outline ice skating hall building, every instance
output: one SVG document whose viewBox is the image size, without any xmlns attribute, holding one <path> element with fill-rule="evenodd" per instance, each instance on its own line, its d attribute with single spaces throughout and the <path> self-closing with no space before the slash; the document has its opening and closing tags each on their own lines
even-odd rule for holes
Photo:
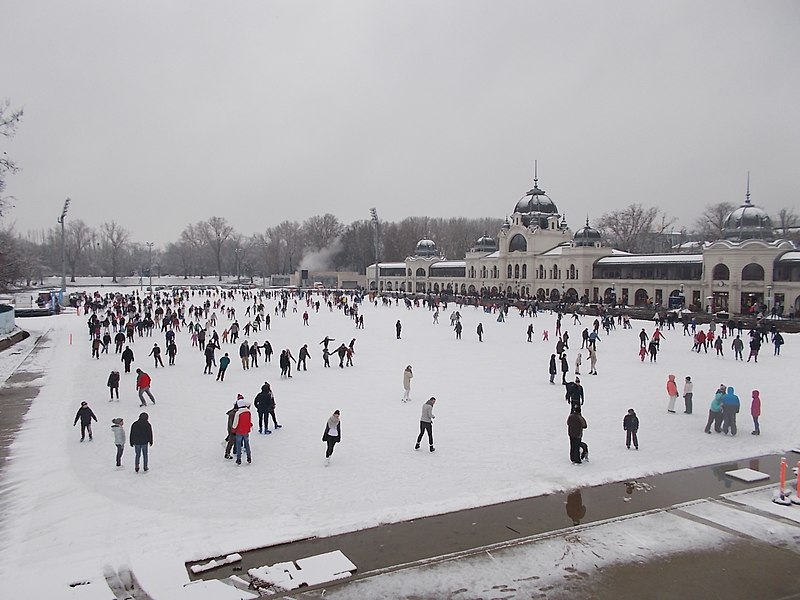
<svg viewBox="0 0 800 600">
<path fill-rule="evenodd" d="M 787 314 L 800 312 L 800 252 L 791 241 L 775 238 L 770 219 L 765 211 L 751 203 L 748 189 L 745 201 L 725 218 L 722 238 L 688 252 L 657 254 L 631 254 L 606 246 L 600 232 L 590 226 L 588 217 L 584 226 L 573 232 L 553 201 L 534 179 L 534 186 L 516 204 L 495 238 L 483 234 L 462 260 L 450 260 L 442 256 L 433 240 L 420 239 L 413 253 L 402 262 L 380 263 L 377 275 L 374 263 L 366 269 L 369 288 L 384 291 L 429 292 L 481 296 L 514 296 L 553 301 L 609 302 L 613 300 L 636 306 L 675 306 L 681 303 L 706 311 L 749 312 L 751 306 L 762 304 Z"/>
</svg>

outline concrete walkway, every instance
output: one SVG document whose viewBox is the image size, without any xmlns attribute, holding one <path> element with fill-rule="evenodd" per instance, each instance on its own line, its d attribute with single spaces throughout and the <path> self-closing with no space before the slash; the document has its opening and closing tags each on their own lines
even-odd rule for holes
<svg viewBox="0 0 800 600">
<path fill-rule="evenodd" d="M 382 576 L 393 571 L 420 568 L 460 555 L 466 557 L 490 547 L 511 546 L 553 532 L 570 532 L 574 526 L 604 522 L 650 511 L 665 510 L 685 502 L 761 487 L 764 483 L 748 484 L 724 476 L 725 471 L 746 467 L 768 473 L 773 483 L 778 481 L 780 455 L 768 455 L 735 462 L 673 472 L 649 477 L 525 499 L 377 527 L 326 538 L 315 538 L 242 553 L 242 563 L 205 572 L 201 578 L 224 578 L 245 573 L 250 568 L 298 559 L 339 549 L 359 568 L 355 579 Z M 791 564 L 800 563 L 800 558 L 793 552 L 752 539 L 742 539 L 735 546 L 716 552 L 696 553 L 693 560 L 683 555 L 636 565 L 635 571 L 662 582 L 669 590 L 676 583 L 702 574 L 708 585 L 686 590 L 683 596 L 655 596 L 648 590 L 648 597 L 711 597 L 715 595 L 693 595 L 702 588 L 707 590 L 735 588 L 727 598 L 780 598 L 800 590 L 800 576 L 791 569 L 783 569 L 788 578 L 777 577 L 776 592 L 764 595 L 760 577 L 751 578 L 755 585 L 749 588 L 741 583 L 730 584 L 731 570 L 722 568 L 735 557 L 735 564 L 759 565 L 777 572 Z M 593 583 L 608 593 L 597 597 L 641 597 L 641 585 L 650 590 L 651 586 L 628 568 L 621 566 L 604 572 L 602 580 Z M 705 564 L 721 567 L 707 574 L 700 565 Z M 316 597 L 314 590 L 307 590 L 307 597 Z M 337 586 L 328 585 L 328 593 L 333 593 Z"/>
</svg>

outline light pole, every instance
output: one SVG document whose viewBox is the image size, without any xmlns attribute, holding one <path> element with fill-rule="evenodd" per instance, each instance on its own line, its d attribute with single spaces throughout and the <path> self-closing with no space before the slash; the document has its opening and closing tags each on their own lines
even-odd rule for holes
<svg viewBox="0 0 800 600">
<path fill-rule="evenodd" d="M 562 303 L 566 304 L 565 293 L 565 283 L 563 280 L 561 283 L 561 299 Z"/>
<path fill-rule="evenodd" d="M 612 306 L 616 304 L 616 293 L 615 289 L 616 283 L 612 281 L 612 293 L 611 298 Z"/>
<path fill-rule="evenodd" d="M 66 198 L 61 214 L 57 221 L 61 226 L 61 242 L 62 264 L 61 295 L 60 302 L 63 306 L 63 300 L 66 288 L 66 262 L 65 239 L 65 220 L 71 200 L 70 198 Z"/>
<path fill-rule="evenodd" d="M 772 297 L 772 285 L 768 285 L 767 288 L 767 312 L 769 315 L 770 309 L 771 311 Z"/>
<path fill-rule="evenodd" d="M 374 236 L 375 244 L 375 283 L 376 295 L 379 294 L 379 222 L 376 208 L 370 208 L 371 220 L 375 228 Z"/>
<path fill-rule="evenodd" d="M 149 274 L 149 291 L 151 295 L 153 290 L 152 287 L 152 250 L 154 243 L 149 241 L 145 243 L 148 248 L 149 260 L 148 276 Z"/>
<path fill-rule="evenodd" d="M 242 248 L 235 248 L 234 252 L 236 257 L 236 266 L 237 282 L 237 286 L 239 285 L 240 281 L 240 257 L 242 252 Z"/>
</svg>

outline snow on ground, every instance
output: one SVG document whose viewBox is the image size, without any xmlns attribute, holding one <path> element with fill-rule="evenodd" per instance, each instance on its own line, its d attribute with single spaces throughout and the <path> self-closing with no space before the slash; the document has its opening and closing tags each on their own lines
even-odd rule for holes
<svg viewBox="0 0 800 600">
<path fill-rule="evenodd" d="M 428 309 L 363 305 L 365 330 L 358 330 L 340 311 L 310 310 L 310 327 L 302 324 L 303 307 L 276 318 L 271 299 L 272 329 L 250 336 L 251 342 L 269 339 L 276 352 L 271 364 L 243 372 L 235 345 L 222 344 L 233 359 L 224 383 L 203 373 L 203 353 L 192 347 L 185 329 L 177 335 L 179 350 L 176 366 L 154 369 L 147 355 L 155 340 L 164 348 L 163 335 L 135 339 L 135 365 L 150 372 L 157 404 L 146 407 L 154 430 L 150 473 L 133 473 L 133 449 L 126 447 L 123 470 L 115 469 L 110 419 L 123 416 L 127 431 L 140 412 L 133 373 L 122 375 L 120 402 L 108 402 L 107 374 L 122 367 L 114 353 L 91 360 L 85 316 L 67 315 L 17 320 L 24 329 L 52 328 L 29 370 L 44 369 L 43 388 L 26 416 L 1 483 L 6 497 L 0 532 L 0 576 L 36 570 L 38 581 L 63 582 L 95 577 L 107 563 L 116 569 L 142 556 L 188 561 L 315 535 L 321 536 L 473 506 L 783 450 L 797 444 L 798 402 L 787 389 L 797 337 L 788 335 L 780 358 L 765 344 L 759 364 L 734 362 L 728 340 L 724 358 L 690 352 L 691 342 L 678 331 L 667 331 L 657 365 L 638 361 L 638 333 L 642 325 L 652 334 L 653 324 L 634 321 L 633 330 L 618 329 L 598 342 L 598 376 L 583 375 L 591 464 L 570 465 L 565 420 L 569 413 L 562 386 L 548 383 L 548 360 L 555 347 L 554 315 L 543 314 L 531 320 L 512 313 L 504 324 L 477 308 L 463 308 L 464 339 L 456 341 L 448 320 L 451 304 L 435 326 Z M 252 400 L 265 379 L 272 384 L 283 429 L 268 436 L 252 435 L 253 464 L 238 466 L 222 458 L 227 410 L 240 392 Z M 710 401 L 719 383 L 735 386 L 742 400 L 737 437 L 703 433 Z M 695 414 L 667 414 L 665 383 L 669 373 L 694 380 Z M 355 367 L 322 369 L 320 341 L 326 334 L 346 344 L 355 336 Z M 437 398 L 434 428 L 436 452 L 414 451 L 421 405 L 432 395 Z M 308 372 L 294 372 L 292 379 L 280 380 L 276 353 L 288 346 L 295 357 L 305 342 L 313 353 Z M 332 410 L 341 409 L 342 437 L 329 468 L 324 467 L 323 427 Z M 93 443 L 79 443 L 79 428 L 70 426 L 81 400 L 88 400 L 98 418 Z M 633 406 L 641 420 L 639 452 L 625 449 L 622 417 Z M 750 391 L 759 388 L 763 403 L 762 436 L 751 436 Z M 582 326 L 591 326 L 591 316 L 576 327 L 568 315 L 563 322 L 571 338 L 569 357 L 572 368 Z M 406 364 L 413 364 L 412 403 L 402 403 L 402 373 Z M 525 342 L 528 322 L 535 326 L 534 343 Z M 479 344 L 474 330 L 482 321 L 485 341 Z M 245 325 L 244 304 L 237 300 L 237 317 Z M 402 340 L 395 339 L 395 320 L 403 323 Z M 229 324 L 218 309 L 218 332 Z M 542 342 L 542 330 L 550 331 L 550 341 Z"/>
</svg>

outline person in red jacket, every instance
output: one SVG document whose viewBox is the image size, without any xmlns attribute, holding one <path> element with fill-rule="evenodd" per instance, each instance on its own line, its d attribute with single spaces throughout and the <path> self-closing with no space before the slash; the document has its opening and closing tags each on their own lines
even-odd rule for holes
<svg viewBox="0 0 800 600">
<path fill-rule="evenodd" d="M 249 435 L 252 428 L 252 422 L 250 406 L 240 393 L 237 397 L 237 410 L 233 417 L 232 430 L 235 436 L 235 440 L 234 449 L 237 457 L 236 464 L 241 464 L 241 459 L 242 447 L 244 447 L 247 457 L 247 462 L 251 464 L 251 451 L 249 441 Z"/>
<path fill-rule="evenodd" d="M 155 399 L 150 391 L 151 381 L 150 375 L 140 369 L 136 369 L 137 374 L 136 387 L 140 401 L 140 406 L 146 406 L 146 402 L 144 398 L 144 393 L 148 396 L 153 404 L 155 404 Z"/>
<path fill-rule="evenodd" d="M 754 431 L 751 432 L 752 435 L 760 435 L 760 430 L 759 419 L 761 412 L 761 402 L 760 395 L 758 390 L 753 390 L 752 393 L 751 414 L 754 424 Z"/>
</svg>

